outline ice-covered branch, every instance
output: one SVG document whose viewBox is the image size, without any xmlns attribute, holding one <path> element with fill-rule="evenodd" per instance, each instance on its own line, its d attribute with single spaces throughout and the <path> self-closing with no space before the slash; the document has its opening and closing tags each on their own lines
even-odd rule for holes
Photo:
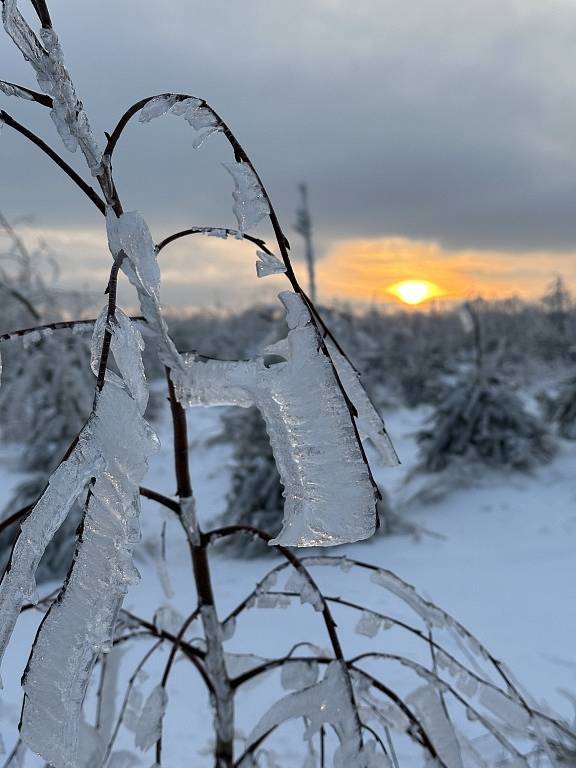
<svg viewBox="0 0 576 768">
<path fill-rule="evenodd" d="M 329 358 L 320 351 L 307 306 L 297 294 L 286 292 L 279 295 L 287 310 L 288 338 L 266 349 L 265 353 L 283 356 L 286 361 L 267 366 L 263 358 L 245 362 L 199 361 L 194 355 L 186 358 L 187 376 L 177 381 L 179 398 L 190 405 L 209 404 L 233 404 L 245 407 L 255 403 L 265 420 L 272 448 L 284 487 L 285 502 L 283 530 L 272 543 L 293 546 L 335 545 L 371 537 L 376 527 L 375 497 L 366 464 L 350 419 L 350 414 Z M 365 429 L 376 442 L 391 451 L 384 426 L 374 410 L 368 410 L 368 398 L 362 401 Z M 362 391 L 352 371 L 346 367 L 355 394 Z"/>
</svg>

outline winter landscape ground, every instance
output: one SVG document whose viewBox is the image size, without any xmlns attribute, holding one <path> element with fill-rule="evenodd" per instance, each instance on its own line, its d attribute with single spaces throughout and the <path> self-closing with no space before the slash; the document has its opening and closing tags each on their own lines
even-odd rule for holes
<svg viewBox="0 0 576 768">
<path fill-rule="evenodd" d="M 457 490 L 436 504 L 413 503 L 403 514 L 429 534 L 379 536 L 366 543 L 338 548 L 339 552 L 389 568 L 416 587 L 468 627 L 498 658 L 504 661 L 527 690 L 570 720 L 573 716 L 571 697 L 576 689 L 576 665 L 573 642 L 576 631 L 574 561 L 576 526 L 574 472 L 576 444 L 565 441 L 553 462 L 527 474 L 486 473 L 475 487 Z M 163 604 L 186 616 L 196 603 L 188 553 L 174 520 L 167 524 L 167 567 L 174 596 L 166 597 L 158 577 L 157 558 L 150 555 L 157 546 L 162 522 L 167 519 L 158 504 L 143 501 L 143 539 L 135 558 L 143 580 L 128 595 L 125 607 L 152 621 L 155 610 Z M 206 699 L 192 672 L 181 661 L 169 686 L 169 706 L 165 724 L 165 766 L 212 765 L 208 742 L 210 729 Z M 207 524 L 224 509 L 229 480 L 230 447 L 210 440 L 220 430 L 220 409 L 196 408 L 190 417 L 191 469 L 202 522 Z M 227 650 L 265 655 L 285 649 L 302 638 L 325 645 L 322 627 L 310 604 L 283 609 L 252 609 L 239 624 Z M 16 739 L 21 695 L 19 684 L 38 619 L 30 612 L 22 616 L 3 668 L 4 687 L 1 719 L 3 740 L 8 750 Z M 415 462 L 414 432 L 422 426 L 429 412 L 426 407 L 395 409 L 386 418 L 403 463 L 400 468 L 380 470 L 377 476 L 396 506 L 407 499 L 405 477 Z M 222 616 L 243 596 L 277 559 L 241 559 L 218 553 L 213 556 L 215 585 Z M 384 612 L 391 601 L 377 585 L 331 568 L 323 581 L 327 594 L 342 595 Z M 168 413 L 162 415 L 160 432 L 164 448 L 153 460 L 146 483 L 169 495 L 174 492 Z M 239 707 L 239 726 L 247 733 L 281 689 L 275 676 L 270 676 Z M 276 755 L 269 765 L 301 766 L 301 730 L 289 725 L 280 731 L 271 747 Z M 394 650 L 396 639 L 390 630 L 368 641 L 354 632 L 354 622 L 343 621 L 340 632 L 347 656 L 366 649 Z M 12 470 L 14 455 L 5 452 L 2 457 L 2 492 L 5 500 L 18 477 Z M 143 690 L 156 678 L 167 657 L 165 652 L 147 667 L 150 677 L 140 684 Z M 419 759 L 399 742 L 397 748 L 401 765 L 420 765 Z M 153 760 L 151 752 L 127 759 L 114 765 L 149 765 Z M 117 746 L 133 749 L 133 733 L 122 729 Z M 133 668 L 148 646 L 144 643 L 129 659 Z M 29 756 L 25 765 L 42 765 L 38 759 Z M 44 584 L 41 593 L 50 592 L 51 584 Z"/>
</svg>

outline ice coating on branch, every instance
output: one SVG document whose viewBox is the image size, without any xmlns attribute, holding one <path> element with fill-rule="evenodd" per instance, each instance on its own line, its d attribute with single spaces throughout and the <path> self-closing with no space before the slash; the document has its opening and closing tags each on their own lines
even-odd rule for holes
<svg viewBox="0 0 576 768">
<path fill-rule="evenodd" d="M 274 365 L 262 372 L 257 403 L 264 417 L 277 464 L 285 490 L 284 518 L 282 532 L 270 543 L 291 546 L 309 546 L 332 545 L 369 538 L 376 529 L 375 500 L 369 474 L 358 443 L 344 398 L 339 388 L 329 359 L 319 348 L 317 336 L 306 307 L 300 297 L 290 292 L 283 292 L 280 297 L 287 310 L 289 356 L 286 362 Z"/>
<path fill-rule="evenodd" d="M 400 463 L 397 455 L 382 418 L 371 401 L 362 384 L 359 376 L 346 358 L 339 351 L 336 346 L 330 339 L 326 337 L 325 342 L 341 382 L 349 398 L 356 408 L 357 412 L 356 423 L 360 435 L 369 439 L 377 450 L 384 464 L 388 466 L 396 466 Z"/>
<path fill-rule="evenodd" d="M 382 623 L 381 618 L 371 611 L 367 610 L 364 610 L 355 628 L 356 633 L 372 638 L 376 636 L 381 627 Z"/>
<path fill-rule="evenodd" d="M 13 84 L 0 80 L 0 89 L 5 95 L 9 96 L 13 96 L 21 98 L 25 100 L 29 100 L 34 101 L 34 96 L 30 92 L 25 89 Z"/>
<path fill-rule="evenodd" d="M 166 692 L 163 686 L 157 685 L 151 692 L 145 702 L 141 713 L 135 727 L 135 746 L 144 751 L 148 750 L 160 737 L 162 733 L 162 723 L 167 704 L 167 697 Z"/>
<path fill-rule="evenodd" d="M 269 254 L 259 250 L 257 252 L 258 261 L 256 261 L 256 270 L 258 278 L 262 278 L 270 275 L 286 273 L 286 268 L 282 261 L 272 254 Z"/>
<path fill-rule="evenodd" d="M 361 741 L 343 668 L 339 662 L 332 662 L 327 668 L 324 678 L 319 683 L 288 695 L 275 703 L 261 719 L 249 736 L 247 742 L 248 747 L 254 743 L 271 729 L 289 720 L 296 718 L 307 718 L 305 738 L 309 739 L 325 724 L 331 724 L 338 737 L 340 744 L 334 756 L 334 768 L 363 768 L 364 764 L 361 754 Z"/>
<path fill-rule="evenodd" d="M 299 595 L 302 604 L 310 604 L 316 611 L 321 612 L 324 606 L 324 602 L 320 592 L 301 571 L 294 570 L 289 577 L 284 588 L 288 592 L 293 592 Z"/>
<path fill-rule="evenodd" d="M 184 622 L 182 615 L 175 609 L 168 605 L 162 605 L 154 613 L 153 621 L 154 625 L 159 632 L 167 632 L 175 636 L 178 634 Z"/>
<path fill-rule="evenodd" d="M 147 224 L 139 212 L 135 211 L 127 212 L 118 217 L 112 209 L 107 210 L 107 229 L 110 248 L 116 259 L 122 250 L 128 260 L 128 265 L 122 264 L 124 270 L 135 287 L 140 287 L 152 296 L 158 297 L 160 285 L 160 272 L 157 261 L 154 243 Z M 127 270 L 127 266 L 132 269 L 135 274 L 131 277 Z"/>
<path fill-rule="evenodd" d="M 141 309 L 151 331 L 155 334 L 160 357 L 163 363 L 176 372 L 182 365 L 181 358 L 170 337 L 161 311 L 160 298 L 160 272 L 157 261 L 157 253 L 148 227 L 142 216 L 137 212 L 127 212 L 118 217 L 110 206 L 106 209 L 106 221 L 109 247 L 114 259 L 122 258 L 121 267 L 137 291 Z"/>
<path fill-rule="evenodd" d="M 64 590 L 44 620 L 36 640 L 23 683 L 25 696 L 22 720 L 22 734 L 29 746 L 58 768 L 72 768 L 77 764 L 79 749 L 85 749 L 79 742 L 82 704 L 91 670 L 97 654 L 110 648 L 117 615 L 129 585 L 138 581 L 138 574 L 132 562 L 131 551 L 139 536 L 139 498 L 138 487 L 147 467 L 147 459 L 157 446 L 153 434 L 141 418 L 135 402 L 128 394 L 112 384 L 107 384 L 99 396 L 94 423 L 94 441 L 100 446 L 107 465 L 93 486 L 73 567 Z"/>
<path fill-rule="evenodd" d="M 256 385 L 256 376 L 257 364 L 253 362 L 246 362 L 211 360 L 201 361 L 196 354 L 192 353 L 182 354 L 184 376 L 177 375 L 173 376 L 177 396 L 180 402 L 189 406 L 203 406 L 232 405 L 248 408 L 254 403 L 253 391 Z"/>
<path fill-rule="evenodd" d="M 112 752 L 105 768 L 134 768 L 141 765 L 140 760 L 132 753 L 125 750 L 118 750 L 113 752 Z"/>
<path fill-rule="evenodd" d="M 383 569 L 380 569 L 371 575 L 372 582 L 386 588 L 390 592 L 398 597 L 420 615 L 428 627 L 442 628 L 450 621 L 450 617 L 443 611 L 433 604 L 425 600 L 420 596 L 412 585 L 408 584 L 391 572 Z"/>
<path fill-rule="evenodd" d="M 446 713 L 438 692 L 431 686 L 427 685 L 417 689 L 407 696 L 406 703 L 417 717 L 431 741 L 444 765 L 450 768 L 463 768 L 463 762 L 457 737 L 453 726 Z"/>
<path fill-rule="evenodd" d="M 240 234 L 244 234 L 248 230 L 254 227 L 262 218 L 270 213 L 270 207 L 261 184 L 251 166 L 245 162 L 231 162 L 222 164 L 233 178 L 235 186 L 233 193 L 234 202 L 233 210 L 237 220 Z"/>
<path fill-rule="evenodd" d="M 120 384 L 108 381 L 98 395 L 86 441 L 100 459 L 100 465 L 89 467 L 95 479 L 91 487 L 73 566 L 63 589 L 41 624 L 23 680 L 24 696 L 21 731 L 23 738 L 30 747 L 57 768 L 76 768 L 98 748 L 98 734 L 82 720 L 82 705 L 91 671 L 98 654 L 110 650 L 117 617 L 129 585 L 135 583 L 139 577 L 132 560 L 132 548 L 139 538 L 139 486 L 147 468 L 148 457 L 158 448 L 157 437 L 141 416 L 146 400 L 123 379 Z M 118 337 L 114 349 L 115 362 L 122 373 L 140 352 L 137 339 L 124 323 L 112 325 L 112 338 Z"/>
<path fill-rule="evenodd" d="M 114 316 L 110 321 L 108 317 L 108 310 L 105 306 L 99 314 L 94 325 L 91 346 L 91 367 L 94 375 L 98 375 L 104 335 L 106 330 L 111 331 L 111 349 L 119 369 L 120 376 L 107 369 L 105 375 L 105 380 L 124 386 L 137 402 L 141 412 L 145 410 L 148 399 L 148 390 L 141 353 L 145 347 L 141 333 L 127 315 L 121 309 L 116 308 Z"/>
<path fill-rule="evenodd" d="M 5 29 L 25 57 L 33 66 L 40 89 L 52 98 L 53 104 L 50 114 L 64 145 L 73 152 L 80 147 L 92 172 L 97 172 L 101 162 L 101 152 L 96 143 L 82 105 L 76 94 L 63 60 L 63 56 L 56 33 L 51 29 L 41 29 L 39 40 L 19 12 L 16 0 L 4 0 L 2 10 Z"/>
<path fill-rule="evenodd" d="M 165 114 L 173 107 L 177 100 L 177 96 L 173 95 L 162 95 L 149 100 L 141 110 L 138 118 L 139 122 L 148 122 L 156 118 Z"/>
<path fill-rule="evenodd" d="M 203 100 L 193 97 L 184 98 L 174 94 L 164 94 L 154 98 L 147 102 L 140 112 L 139 122 L 147 122 L 160 116 L 167 114 L 184 117 L 194 130 L 200 132 L 193 144 L 194 148 L 200 147 L 209 136 L 222 129 L 221 122 L 210 107 Z"/>
<path fill-rule="evenodd" d="M 282 687 L 286 690 L 300 690 L 315 684 L 318 678 L 318 665 L 316 661 L 299 661 L 288 661 L 282 666 L 281 675 L 281 681 Z"/>
<path fill-rule="evenodd" d="M 192 354 L 184 358 L 185 373 L 174 378 L 179 399 L 189 405 L 234 405 L 245 407 L 255 404 L 262 413 L 283 485 L 285 498 L 283 530 L 271 543 L 289 546 L 328 546 L 369 538 L 376 529 L 375 497 L 368 470 L 362 454 L 347 405 L 336 378 L 329 358 L 322 352 L 308 309 L 300 297 L 289 291 L 279 295 L 287 311 L 288 336 L 281 348 L 286 360 L 266 367 L 263 359 L 236 362 L 212 360 L 202 361 Z"/>
<path fill-rule="evenodd" d="M 72 505 L 92 476 L 102 469 L 104 460 L 101 448 L 93 441 L 94 418 L 91 418 L 80 434 L 78 441 L 68 457 L 54 472 L 45 491 L 29 515 L 21 525 L 21 531 L 13 550 L 10 569 L 5 572 L 0 588 L 0 660 L 3 655 L 23 604 L 36 593 L 35 572 L 47 546 L 66 517 Z"/>
</svg>

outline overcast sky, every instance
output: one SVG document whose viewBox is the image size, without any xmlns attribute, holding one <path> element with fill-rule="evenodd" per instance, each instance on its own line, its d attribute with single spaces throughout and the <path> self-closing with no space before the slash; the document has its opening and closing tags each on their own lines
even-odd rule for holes
<svg viewBox="0 0 576 768">
<path fill-rule="evenodd" d="M 111 128 L 127 106 L 144 96 L 171 90 L 205 97 L 231 125 L 259 169 L 297 253 L 301 245 L 292 229 L 299 181 L 308 181 L 319 254 L 320 292 L 325 298 L 384 299 L 388 284 L 404 277 L 437 281 L 452 297 L 471 293 L 537 295 L 558 271 L 576 285 L 576 6 L 571 0 L 289 0 L 165 0 L 161 4 L 142 0 L 51 0 L 50 6 L 70 70 L 98 137 Z M 192 150 L 193 131 L 184 121 L 169 117 L 143 126 L 134 121 L 118 147 L 114 168 L 125 209 L 140 209 L 148 219 L 157 240 L 175 230 L 194 225 L 234 226 L 230 178 L 219 163 L 231 155 L 222 137 L 213 138 L 199 150 Z M 108 260 L 99 212 L 37 151 L 6 127 L 0 138 L 0 208 L 10 217 L 33 213 L 35 226 L 26 228 L 26 237 L 44 236 L 60 255 L 68 284 L 103 283 Z M 268 296 L 279 284 L 255 281 L 253 251 L 238 243 L 200 240 L 165 252 L 165 304 L 234 303 Z M 82 162 L 62 148 L 46 112 L 41 107 L 2 97 L 2 106 L 49 141 L 81 170 Z M 0 78 L 34 87 L 33 73 L 6 37 L 0 47 Z"/>
</svg>

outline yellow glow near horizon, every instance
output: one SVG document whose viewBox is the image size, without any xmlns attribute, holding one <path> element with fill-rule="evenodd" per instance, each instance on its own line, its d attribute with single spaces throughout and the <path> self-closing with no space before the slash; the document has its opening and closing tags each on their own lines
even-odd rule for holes
<svg viewBox="0 0 576 768">
<path fill-rule="evenodd" d="M 404 303 L 412 306 L 420 304 L 427 300 L 440 296 L 444 293 L 439 286 L 432 282 L 425 280 L 404 280 L 388 287 L 387 291 Z"/>
</svg>

